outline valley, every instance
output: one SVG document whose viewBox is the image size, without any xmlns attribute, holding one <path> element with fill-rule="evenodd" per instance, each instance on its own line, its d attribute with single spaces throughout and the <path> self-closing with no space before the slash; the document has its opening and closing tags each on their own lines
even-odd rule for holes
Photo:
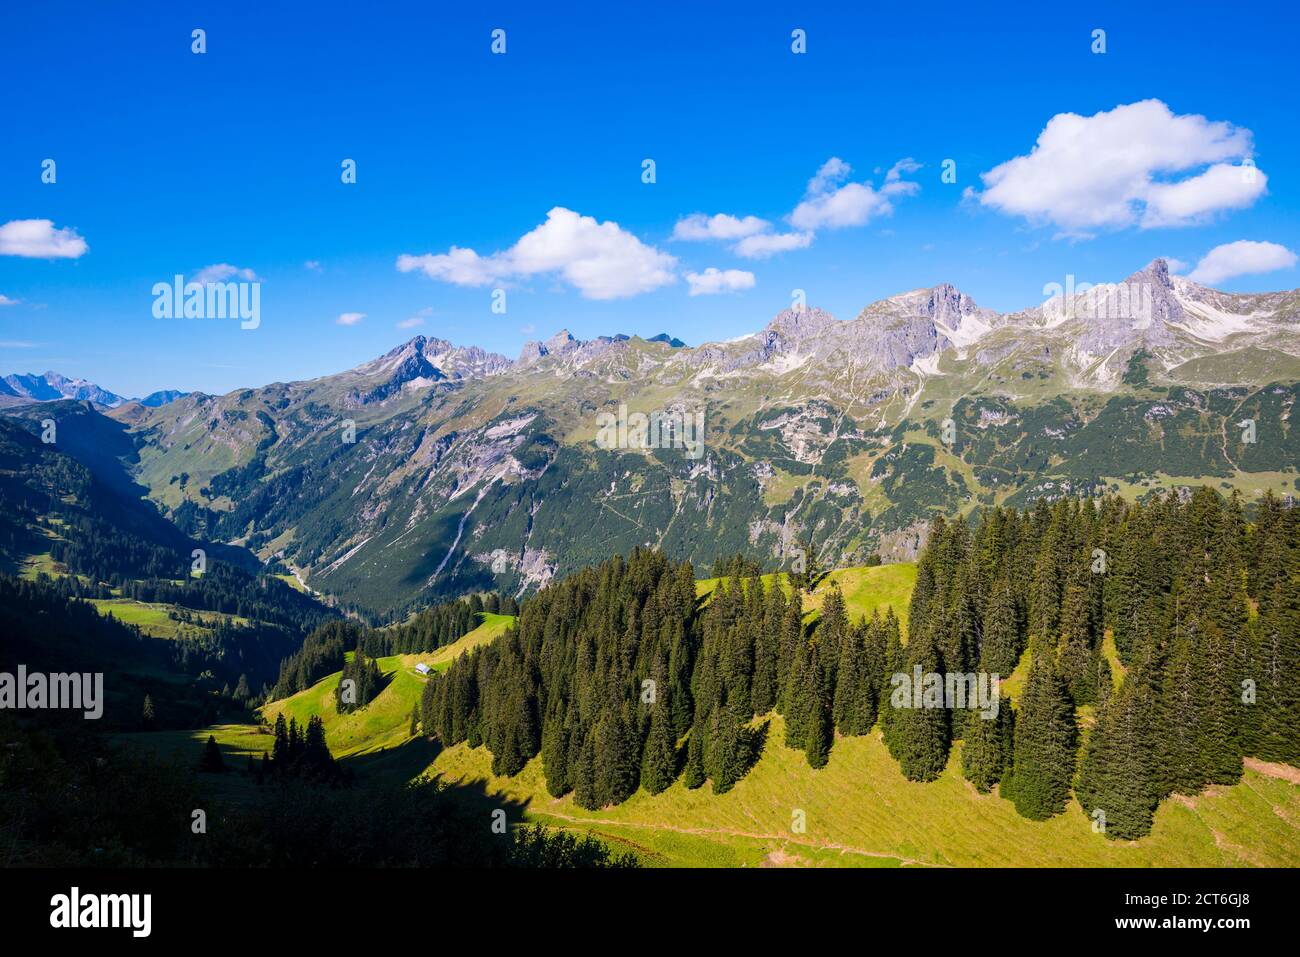
<svg viewBox="0 0 1300 957">
<path fill-rule="evenodd" d="M 1256 711 L 1196 712 L 1195 722 L 1235 721 L 1227 766 L 1206 743 L 1166 759 L 1186 780 L 1143 766 L 1128 792 L 1107 775 L 1133 748 L 1113 740 L 1153 668 L 1149 722 L 1178 722 L 1168 696 L 1180 674 L 1254 674 L 1264 653 L 1283 671 L 1293 666 L 1294 620 L 1269 583 L 1294 574 L 1294 492 L 1300 479 L 1300 442 L 1291 426 L 1300 357 L 1292 293 L 1231 297 L 1171 275 L 1160 260 L 1125 281 L 1139 294 L 1092 289 L 1085 300 L 998 316 L 947 284 L 874 303 L 846 322 L 815 309 L 783 312 L 755 335 L 692 347 L 668 336 L 577 339 L 563 332 L 512 359 L 422 336 L 341 374 L 214 395 L 178 392 L 147 406 L 63 377 L 15 380 L 0 416 L 1 561 L 22 587 L 24 622 L 54 601 L 72 619 L 88 608 L 122 649 L 105 724 L 121 753 L 181 769 L 211 735 L 228 771 L 195 783 L 242 814 L 266 806 L 268 773 L 284 784 L 284 738 L 312 727 L 328 749 L 333 785 L 384 794 L 427 778 L 468 809 L 506 808 L 512 822 L 590 838 L 647 866 L 1297 866 L 1300 793 L 1287 773 L 1292 734 L 1265 733 Z M 891 718 L 885 679 L 916 668 L 1000 674 L 1006 725 Z M 1180 609 L 1188 556 L 1148 568 L 1135 543 L 1231 538 L 1225 566 L 1198 569 L 1205 581 L 1248 580 L 1249 600 L 1216 592 L 1213 608 Z M 1013 717 L 1061 694 L 1055 756 L 1011 755 Z M 638 443 L 635 424 L 650 414 L 706 423 L 699 447 L 669 433 Z M 1176 635 L 1209 616 L 1237 637 L 1227 665 L 1216 644 L 1183 648 Z M 669 694 L 669 717 L 636 710 L 634 688 L 645 681 Z M 1115 835 L 1091 828 L 1097 794 L 1119 804 Z M 338 707 L 345 674 L 369 675 L 361 702 Z M 1277 576 L 1263 573 L 1261 535 L 1278 543 Z M 1042 776 L 1041 790 L 1015 792 L 1011 768 Z M 1099 547 L 1122 573 L 1084 576 Z M 1291 715 L 1294 702 L 1273 690 L 1268 714 Z M 60 653 L 28 635 L 26 647 L 58 664 Z M 1109 295 L 1142 315 L 1109 316 Z"/>
</svg>

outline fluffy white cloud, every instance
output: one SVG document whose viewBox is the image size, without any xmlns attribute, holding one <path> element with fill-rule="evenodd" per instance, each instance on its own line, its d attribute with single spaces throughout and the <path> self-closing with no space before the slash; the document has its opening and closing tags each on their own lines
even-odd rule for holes
<svg viewBox="0 0 1300 957">
<path fill-rule="evenodd" d="M 484 257 L 470 249 L 451 247 L 447 254 L 399 255 L 396 268 L 403 272 L 420 271 L 431 278 L 459 285 L 475 286 L 554 272 L 588 299 L 605 300 L 621 298 L 648 292 L 676 281 L 676 258 L 645 244 L 612 221 L 601 222 L 559 206 L 548 212 L 546 221 L 520 238 L 510 249 Z"/>
<path fill-rule="evenodd" d="M 1189 264 L 1185 261 L 1175 257 L 1169 256 L 1164 257 L 1171 274 L 1181 274 L 1186 270 Z"/>
<path fill-rule="evenodd" d="M 756 216 L 737 217 L 727 214 L 717 214 L 710 216 L 703 213 L 695 213 L 680 219 L 676 224 L 673 233 L 673 239 L 692 241 L 717 240 L 728 241 L 741 239 L 764 231 L 770 227 L 769 222 Z"/>
<path fill-rule="evenodd" d="M 220 263 L 204 267 L 195 274 L 192 281 L 205 286 L 211 283 L 224 282 L 232 278 L 243 281 L 260 282 L 260 278 L 252 269 L 239 267 L 226 263 Z"/>
<path fill-rule="evenodd" d="M 796 227 L 805 230 L 815 230 L 822 227 L 837 228 L 862 225 L 874 215 L 889 211 L 890 205 L 886 196 L 876 191 L 869 184 L 849 183 L 831 192 L 802 201 L 791 214 L 790 221 Z"/>
<path fill-rule="evenodd" d="M 3 294 L 0 294 L 0 307 L 13 305 L 17 304 L 18 300 L 9 297 Z"/>
<path fill-rule="evenodd" d="M 78 258 L 86 253 L 89 247 L 73 228 L 56 228 L 50 219 L 31 219 L 27 220 L 14 220 L 0 226 L 0 255 L 9 255 L 30 258 Z"/>
<path fill-rule="evenodd" d="M 1237 166 L 1220 162 L 1210 167 L 1202 174 L 1169 184 L 1161 183 L 1153 184 L 1148 192 L 1141 222 L 1143 228 L 1187 225 L 1202 221 L 1219 211 L 1249 207 L 1264 190 L 1266 177 L 1252 166 Z"/>
<path fill-rule="evenodd" d="M 779 233 L 763 233 L 743 239 L 733 247 L 733 251 L 739 256 L 750 259 L 764 259 L 781 252 L 808 247 L 814 238 L 811 232 Z"/>
<path fill-rule="evenodd" d="M 403 254 L 398 257 L 397 269 L 402 272 L 420 271 L 430 278 L 458 285 L 471 286 L 483 286 L 507 276 L 508 271 L 496 257 L 482 258 L 473 250 L 452 246 L 447 253 L 416 255 Z"/>
<path fill-rule="evenodd" d="M 522 237 L 508 254 L 514 269 L 525 275 L 557 271 L 589 299 L 613 299 L 644 293 L 675 281 L 676 258 L 646 245 L 611 221 L 599 223 L 593 218 L 559 207 L 549 211 L 547 221 Z"/>
<path fill-rule="evenodd" d="M 348 312 L 339 315 L 335 324 L 346 326 L 354 326 L 365 318 L 367 314 L 356 312 Z"/>
<path fill-rule="evenodd" d="M 919 188 L 915 182 L 901 180 L 902 173 L 921 168 L 909 158 L 897 162 L 886 175 L 886 182 L 879 191 L 869 183 L 843 182 L 851 173 L 851 166 L 836 157 L 831 157 L 809 182 L 806 195 L 790 215 L 789 222 L 798 229 L 807 232 L 823 228 L 842 228 L 862 225 L 875 217 L 892 213 L 893 207 L 890 197 L 914 194 Z"/>
<path fill-rule="evenodd" d="M 1065 235 L 1085 236 L 1098 229 L 1191 225 L 1220 211 L 1248 205 L 1265 192 L 1268 177 L 1249 162 L 1253 142 L 1250 131 L 1225 122 L 1213 122 L 1200 115 L 1176 115 L 1163 102 L 1153 99 L 1125 105 L 1087 117 L 1072 113 L 1060 113 L 1049 120 L 1030 153 L 1012 158 L 981 175 L 984 191 L 968 189 L 966 195 L 989 208 L 1034 222 L 1056 224 Z"/>
<path fill-rule="evenodd" d="M 755 278 L 752 272 L 732 269 L 720 270 L 714 267 L 708 267 L 702 273 L 688 272 L 685 277 L 690 287 L 689 296 L 710 295 L 731 291 L 736 291 L 753 288 L 755 284 Z"/>
<path fill-rule="evenodd" d="M 1188 278 L 1196 282 L 1212 284 L 1241 275 L 1264 273 L 1293 267 L 1297 262 L 1297 255 L 1285 247 L 1275 243 L 1243 240 L 1216 246 L 1200 260 Z"/>
</svg>

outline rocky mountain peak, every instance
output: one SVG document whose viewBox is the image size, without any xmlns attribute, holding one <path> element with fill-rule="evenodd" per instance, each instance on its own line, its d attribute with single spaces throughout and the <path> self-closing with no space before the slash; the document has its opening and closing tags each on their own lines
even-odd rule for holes
<svg viewBox="0 0 1300 957">
<path fill-rule="evenodd" d="M 522 364 L 532 363 L 546 356 L 564 356 L 581 348 L 584 344 L 564 328 L 557 332 L 545 341 L 529 341 L 523 346 L 518 361 Z"/>
<path fill-rule="evenodd" d="M 953 330 L 961 328 L 968 318 L 973 317 L 986 321 L 994 315 L 993 311 L 980 308 L 971 297 L 950 283 L 942 283 L 928 290 L 929 295 L 924 302 L 924 314 L 929 318 Z"/>
<path fill-rule="evenodd" d="M 1129 276 L 1124 282 L 1130 284 L 1145 285 L 1169 291 L 1171 294 L 1174 289 L 1174 284 L 1170 274 L 1167 260 L 1158 257 L 1142 269 Z"/>
<path fill-rule="evenodd" d="M 774 333 L 786 340 L 795 341 L 815 336 L 823 332 L 837 321 L 833 315 L 821 309 L 813 307 L 787 308 L 776 315 L 765 328 L 765 332 Z"/>
<path fill-rule="evenodd" d="M 664 332 L 650 338 L 646 341 L 651 342 L 668 344 L 671 348 L 682 348 L 686 345 L 683 341 Z"/>
<path fill-rule="evenodd" d="M 544 342 L 548 354 L 561 354 L 581 344 L 567 329 L 561 329 Z"/>
</svg>

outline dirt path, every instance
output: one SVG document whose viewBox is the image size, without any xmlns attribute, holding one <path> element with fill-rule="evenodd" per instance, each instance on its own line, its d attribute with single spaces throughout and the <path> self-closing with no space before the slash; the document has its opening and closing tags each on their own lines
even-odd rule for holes
<svg viewBox="0 0 1300 957">
<path fill-rule="evenodd" d="M 581 825 L 596 825 L 666 831 L 695 836 L 723 836 L 775 841 L 816 850 L 831 850 L 879 859 L 897 860 L 905 866 L 937 866 L 896 855 L 871 851 L 837 843 L 819 843 L 797 839 L 786 834 L 776 834 L 744 831 L 730 828 L 691 828 L 660 824 L 574 817 L 549 810 L 541 812 L 547 816 Z"/>
<path fill-rule="evenodd" d="M 1244 761 L 1244 767 L 1266 776 L 1285 780 L 1293 784 L 1300 785 L 1300 769 L 1286 764 L 1266 762 L 1254 758 L 1246 757 Z"/>
</svg>

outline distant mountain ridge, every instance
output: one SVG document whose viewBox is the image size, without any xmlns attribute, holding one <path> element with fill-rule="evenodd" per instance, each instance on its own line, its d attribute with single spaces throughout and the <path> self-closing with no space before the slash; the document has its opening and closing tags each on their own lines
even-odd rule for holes
<svg viewBox="0 0 1300 957">
<path fill-rule="evenodd" d="M 164 390 L 156 391 L 140 399 L 131 399 L 118 395 L 82 378 L 70 378 L 52 370 L 42 374 L 13 374 L 0 378 L 0 395 L 40 402 L 67 399 L 88 401 L 106 408 L 115 408 L 134 401 L 146 407 L 157 407 L 190 394 L 177 390 Z"/>
<path fill-rule="evenodd" d="M 379 613 L 396 613 L 436 598 L 482 588 L 533 589 L 560 575 L 648 544 L 707 567 L 719 555 L 743 552 L 782 568 L 811 533 L 826 566 L 915 556 L 933 515 L 1110 490 L 1132 495 L 1208 482 L 1223 489 L 1290 494 L 1300 485 L 1300 431 L 1290 424 L 1300 393 L 1300 292 L 1225 294 L 1172 274 L 1160 259 L 1119 283 L 1063 289 L 1044 304 L 1009 314 L 989 310 L 949 283 L 875 301 L 845 321 L 817 308 L 785 309 L 756 333 L 691 347 L 668 335 L 577 338 L 568 331 L 525 345 L 516 359 L 422 335 L 340 374 L 213 395 L 194 393 L 153 408 L 131 403 L 109 410 L 139 445 L 131 476 L 183 531 L 245 546 L 264 559 L 282 559 L 315 589 Z M 670 442 L 649 449 L 600 441 L 601 418 L 657 413 L 704 423 L 703 455 L 688 456 Z"/>
<path fill-rule="evenodd" d="M 841 320 L 818 308 L 785 309 L 761 330 L 726 342 L 709 342 L 693 348 L 665 332 L 644 340 L 622 334 L 580 340 L 564 328 L 548 339 L 526 342 L 516 360 L 481 348 L 420 335 L 340 375 L 358 379 L 352 403 L 364 405 L 386 400 L 406 389 L 499 375 L 550 360 L 581 370 L 619 353 L 633 341 L 670 346 L 662 361 L 726 373 L 753 367 L 783 373 L 813 361 L 845 362 L 879 374 L 903 369 L 922 376 L 938 374 L 937 363 L 946 352 L 963 359 L 973 349 L 979 363 L 999 362 L 1014 352 L 1067 345 L 1063 358 L 1069 371 L 1099 387 L 1115 386 L 1123 370 L 1114 361 L 1126 349 L 1146 348 L 1167 370 L 1192 359 L 1222 351 L 1222 346 L 1274 348 L 1300 357 L 1300 290 L 1255 294 L 1224 293 L 1169 273 L 1167 261 L 1158 259 L 1121 282 L 1068 289 L 1038 306 L 1006 314 L 978 306 L 972 297 L 946 282 L 872 302 L 852 320 Z M 140 399 L 127 399 L 86 380 L 48 371 L 44 375 L 16 374 L 0 378 L 0 394 L 40 401 L 81 398 L 110 409 L 134 401 L 153 408 L 191 394 L 178 390 L 162 390 Z"/>
</svg>

